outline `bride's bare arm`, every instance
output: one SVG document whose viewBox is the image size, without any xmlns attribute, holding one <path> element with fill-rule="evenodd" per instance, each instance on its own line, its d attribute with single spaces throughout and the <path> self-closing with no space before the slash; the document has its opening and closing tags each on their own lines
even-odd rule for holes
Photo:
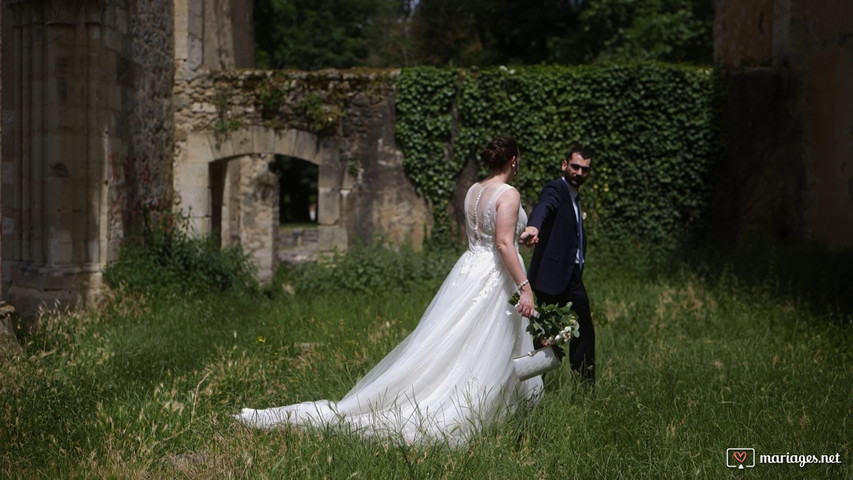
<svg viewBox="0 0 853 480">
<path fill-rule="evenodd" d="M 503 263 L 516 285 L 520 287 L 520 297 L 517 307 L 522 316 L 530 317 L 534 312 L 533 293 L 515 247 L 515 231 L 518 219 L 518 213 L 520 205 L 520 196 L 518 191 L 514 189 L 509 189 L 500 196 L 496 203 L 496 247 L 500 254 Z"/>
</svg>

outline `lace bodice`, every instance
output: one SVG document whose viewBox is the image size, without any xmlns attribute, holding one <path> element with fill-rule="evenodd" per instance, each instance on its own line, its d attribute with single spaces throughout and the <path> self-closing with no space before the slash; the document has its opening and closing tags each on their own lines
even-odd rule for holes
<svg viewBox="0 0 853 480">
<path fill-rule="evenodd" d="M 488 184 L 476 183 L 470 187 L 466 195 L 465 206 L 467 230 L 469 249 L 477 249 L 482 248 L 495 249 L 496 223 L 496 203 L 500 195 L 513 187 L 507 184 Z M 527 222 L 527 215 L 520 206 L 515 234 L 516 243 Z"/>
</svg>

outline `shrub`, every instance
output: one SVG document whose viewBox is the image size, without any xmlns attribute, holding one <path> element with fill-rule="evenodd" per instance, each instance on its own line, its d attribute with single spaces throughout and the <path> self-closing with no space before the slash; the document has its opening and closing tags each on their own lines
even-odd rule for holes
<svg viewBox="0 0 853 480">
<path fill-rule="evenodd" d="M 406 290 L 424 284 L 436 288 L 449 272 L 458 256 L 456 251 L 449 249 L 440 249 L 427 245 L 422 251 L 416 251 L 408 244 L 395 248 L 378 238 L 367 244 L 356 244 L 345 253 L 335 252 L 325 261 L 317 263 L 299 265 L 288 270 L 282 271 L 282 281 L 290 282 L 295 290 L 302 293 L 323 294 L 342 292 L 368 293 L 380 289 L 398 288 Z"/>
<path fill-rule="evenodd" d="M 149 292 L 156 291 L 169 291 L 185 294 L 200 293 L 208 291 L 223 291 L 231 289 L 250 289 L 256 286 L 254 266 L 239 245 L 233 247 L 221 248 L 215 238 L 191 235 L 187 217 L 181 213 L 164 213 L 146 212 L 141 238 L 127 243 L 121 248 L 118 260 L 108 265 L 104 274 L 106 282 L 113 287 L 123 286 L 133 291 Z"/>
</svg>

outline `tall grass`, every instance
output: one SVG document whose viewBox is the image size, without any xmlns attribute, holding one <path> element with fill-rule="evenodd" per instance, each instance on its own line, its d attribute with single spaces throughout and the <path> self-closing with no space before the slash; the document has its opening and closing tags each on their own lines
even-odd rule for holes
<svg viewBox="0 0 853 480">
<path fill-rule="evenodd" d="M 118 288 L 99 310 L 86 312 L 44 311 L 37 320 L 38 328 L 24 337 L 24 354 L 4 361 L 0 382 L 0 476 L 11 478 L 457 478 L 462 479 L 635 478 L 851 478 L 849 433 L 851 313 L 829 298 L 824 308 L 779 286 L 778 278 L 757 279 L 738 274 L 736 263 L 717 260 L 718 269 L 685 261 L 663 273 L 638 268 L 630 255 L 592 258 L 585 273 L 597 329 L 598 383 L 592 392 L 576 385 L 566 368 L 548 376 L 545 399 L 531 410 L 490 428 L 465 449 L 411 447 L 387 442 L 370 442 L 331 431 L 288 429 L 255 432 L 229 418 L 243 406 L 266 407 L 308 400 L 340 398 L 357 380 L 412 329 L 454 260 L 456 254 L 392 252 L 367 246 L 348 260 L 339 257 L 334 270 L 284 271 L 268 290 L 195 291 L 181 298 L 157 292 L 144 295 Z M 759 454 L 840 455 L 841 464 L 760 464 L 745 472 L 726 467 L 726 448 L 751 447 Z M 360 277 L 351 271 L 361 266 L 365 275 L 385 277 L 385 282 L 348 289 Z"/>
</svg>

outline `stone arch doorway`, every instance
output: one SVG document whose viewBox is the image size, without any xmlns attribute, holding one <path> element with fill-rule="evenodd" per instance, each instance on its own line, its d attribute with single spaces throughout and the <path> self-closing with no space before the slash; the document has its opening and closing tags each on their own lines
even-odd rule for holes
<svg viewBox="0 0 853 480">
<path fill-rule="evenodd" d="M 348 235 L 341 215 L 352 189 L 353 182 L 339 158 L 339 150 L 334 140 L 299 130 L 275 130 L 262 127 L 247 127 L 225 133 L 191 132 L 178 154 L 174 170 L 174 188 L 181 208 L 190 218 L 190 224 L 197 233 L 219 236 L 223 245 L 240 244 L 256 264 L 260 281 L 269 281 L 279 265 L 278 177 L 268 167 L 276 154 L 299 159 L 317 165 L 317 205 L 316 252 L 348 248 Z"/>
<path fill-rule="evenodd" d="M 318 189 L 319 167 L 311 162 L 283 155 L 275 155 L 270 165 L 271 170 L 278 176 L 278 220 L 279 224 L 277 252 L 279 261 L 284 264 L 296 264 L 316 259 L 319 236 L 317 227 L 320 221 L 318 217 Z"/>
<path fill-rule="evenodd" d="M 317 216 L 318 166 L 312 163 L 298 158 L 281 155 L 275 155 L 270 164 L 271 171 L 277 175 L 279 187 L 279 225 L 313 225 L 317 223 Z"/>
</svg>

